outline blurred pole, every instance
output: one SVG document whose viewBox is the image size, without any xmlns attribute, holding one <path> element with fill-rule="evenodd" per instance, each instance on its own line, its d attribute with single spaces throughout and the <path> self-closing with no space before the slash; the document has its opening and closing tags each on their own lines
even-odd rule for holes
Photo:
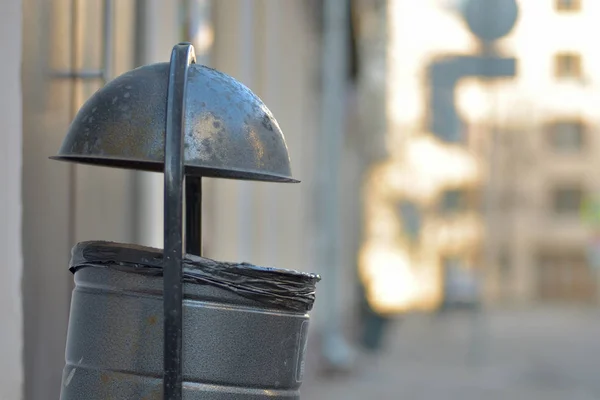
<svg viewBox="0 0 600 400">
<path fill-rule="evenodd" d="M 342 309 L 339 303 L 339 284 L 341 268 L 339 255 L 340 237 L 340 201 L 339 192 L 341 151 L 343 147 L 348 57 L 348 4 L 346 0 L 323 0 L 323 7 L 322 83 L 321 138 L 317 182 L 318 186 L 317 190 L 319 201 L 317 207 L 321 210 L 317 223 L 319 235 L 319 257 L 323 279 L 320 291 L 322 294 L 321 303 L 326 307 L 322 354 L 332 368 L 347 368 L 351 362 L 351 351 L 342 334 L 340 316 Z"/>
<path fill-rule="evenodd" d="M 357 91 L 359 95 L 358 118 L 361 134 L 353 139 L 358 141 L 362 166 L 361 178 L 356 187 L 361 196 L 360 229 L 362 246 L 365 242 L 367 229 L 365 202 L 368 197 L 365 184 L 368 180 L 373 167 L 385 161 L 389 157 L 386 145 L 386 135 L 388 131 L 388 98 L 387 87 L 389 83 L 388 74 L 390 31 L 388 16 L 390 5 L 385 1 L 366 1 L 362 0 L 353 2 L 353 14 L 360 29 L 355 31 L 358 48 L 358 82 Z M 363 349 L 373 353 L 380 351 L 384 348 L 389 325 L 390 317 L 382 315 L 374 311 L 367 298 L 367 285 L 356 270 L 357 289 L 361 306 L 359 310 L 360 342 Z"/>
<path fill-rule="evenodd" d="M 496 175 L 496 169 L 499 131 L 496 126 L 496 119 L 492 116 L 492 120 L 489 126 L 489 137 L 487 153 L 488 166 L 488 174 L 484 189 L 483 209 L 485 229 L 484 252 L 484 266 L 475 270 L 477 286 L 479 291 L 478 296 L 479 296 L 477 308 L 472 314 L 471 323 L 472 325 L 471 338 L 468 357 L 471 363 L 476 367 L 481 365 L 485 359 L 485 355 L 489 339 L 489 322 L 487 319 L 485 297 L 486 273 L 489 269 L 494 261 L 494 242 L 493 235 L 496 218 L 495 217 L 494 200 L 497 196 L 494 187 Z M 494 95 L 494 87 L 486 82 L 485 90 L 490 90 Z"/>
<path fill-rule="evenodd" d="M 282 18 L 282 5 L 281 1 L 271 1 L 265 6 L 266 44 L 266 74 L 267 78 L 264 83 L 265 103 L 276 105 L 280 104 L 280 98 L 278 88 L 280 84 L 280 69 L 282 64 L 280 60 L 280 32 L 282 32 L 281 20 Z M 278 262 L 279 234 L 278 230 L 279 186 L 270 184 L 265 187 L 266 198 L 264 198 L 263 214 L 265 217 L 263 220 L 263 231 L 264 235 L 263 246 L 263 251 L 265 264 L 271 266 L 277 266 Z M 276 109 L 274 114 L 279 115 Z"/>
<path fill-rule="evenodd" d="M 240 73 L 240 81 L 249 88 L 253 88 L 255 52 L 254 21 L 255 16 L 254 9 L 255 5 L 253 0 L 239 0 L 239 6 L 240 28 L 240 58 L 241 62 Z M 238 258 L 242 261 L 252 261 L 252 243 L 254 226 L 253 209 L 253 205 L 254 191 L 252 183 L 243 181 L 237 183 L 239 188 L 238 203 Z"/>
<path fill-rule="evenodd" d="M 486 279 L 487 272 L 494 263 L 495 224 L 496 218 L 495 201 L 497 194 L 495 189 L 496 179 L 496 161 L 497 157 L 499 128 L 497 124 L 497 118 L 495 114 L 497 110 L 496 93 L 496 88 L 490 72 L 491 62 L 484 62 L 482 69 L 483 80 L 482 84 L 488 96 L 488 100 L 491 105 L 491 110 L 487 125 L 488 141 L 487 158 L 488 166 L 487 182 L 484 183 L 483 218 L 485 228 L 484 247 L 484 267 L 475 269 L 478 294 L 478 305 L 472 316 L 472 336 L 469 349 L 469 358 L 472 364 L 477 367 L 484 361 L 487 344 L 489 338 L 488 327 L 489 323 L 487 320 L 485 299 Z M 482 14 L 487 14 L 489 19 L 492 15 L 497 15 L 496 5 L 486 4 Z M 485 57 L 496 55 L 495 48 L 490 43 L 484 44 L 483 53 Z"/>
</svg>

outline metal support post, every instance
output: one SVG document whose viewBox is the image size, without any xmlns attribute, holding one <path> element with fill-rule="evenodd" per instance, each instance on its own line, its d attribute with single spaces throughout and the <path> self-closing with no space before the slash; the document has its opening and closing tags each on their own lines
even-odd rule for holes
<svg viewBox="0 0 600 400">
<path fill-rule="evenodd" d="M 168 87 L 165 144 L 164 187 L 164 201 L 165 205 L 164 222 L 164 259 L 163 274 L 164 296 L 164 374 L 163 391 L 165 400 L 181 400 L 182 394 L 182 305 L 183 290 L 182 285 L 182 264 L 184 256 L 183 222 L 184 144 L 184 136 L 186 101 L 186 85 L 189 65 L 195 62 L 194 50 L 190 44 L 180 44 L 173 49 L 170 66 Z M 201 202 L 199 195 L 192 205 L 192 211 L 196 211 L 196 205 Z M 199 239 L 199 232 L 194 230 L 192 235 Z M 192 180 L 192 188 L 197 181 Z"/>
</svg>

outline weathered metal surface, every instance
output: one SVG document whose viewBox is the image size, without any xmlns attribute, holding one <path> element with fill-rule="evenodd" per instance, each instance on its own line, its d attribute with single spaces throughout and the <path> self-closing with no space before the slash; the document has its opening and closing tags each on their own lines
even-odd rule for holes
<svg viewBox="0 0 600 400">
<path fill-rule="evenodd" d="M 186 174 L 226 178 L 286 182 L 293 182 L 287 146 L 279 125 L 262 101 L 243 85 L 229 76 L 202 65 L 195 64 L 190 66 L 187 82 L 185 141 L 185 154 Z M 93 95 L 80 110 L 70 128 L 56 159 L 98 165 L 162 172 L 164 159 L 164 143 L 169 63 L 159 63 L 141 67 L 119 76 Z"/>
<path fill-rule="evenodd" d="M 183 338 L 183 400 L 264 399 L 299 399 L 299 388 L 303 379 L 304 359 L 309 316 L 304 312 L 292 312 L 245 297 L 216 286 L 185 283 L 184 287 Z M 118 271 L 108 268 L 83 268 L 75 273 L 76 288 L 73 293 L 66 354 L 67 364 L 63 373 L 61 400 L 100 399 L 162 399 L 163 345 L 162 277 Z"/>
</svg>

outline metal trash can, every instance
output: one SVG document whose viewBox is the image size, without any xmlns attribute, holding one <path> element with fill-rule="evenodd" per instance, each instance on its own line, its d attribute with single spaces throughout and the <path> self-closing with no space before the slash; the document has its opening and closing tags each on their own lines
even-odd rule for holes
<svg viewBox="0 0 600 400">
<path fill-rule="evenodd" d="M 261 399 L 298 399 L 303 375 L 309 311 L 313 304 L 316 276 L 299 272 L 258 267 L 247 264 L 223 263 L 189 255 L 184 261 L 183 398 L 188 400 Z M 62 393 L 63 400 L 100 399 L 162 399 L 163 338 L 162 293 L 162 251 L 139 246 L 104 242 L 85 242 L 74 246 L 70 270 L 75 274 L 76 287 L 73 293 Z"/>
<path fill-rule="evenodd" d="M 145 66 L 121 75 L 93 95 L 81 108 L 72 124 L 56 159 L 103 166 L 165 172 L 165 250 L 102 241 L 78 243 L 73 249 L 70 269 L 74 273 L 76 285 L 72 299 L 61 400 L 135 399 L 202 400 L 241 399 L 298 399 L 303 375 L 308 326 L 308 312 L 313 306 L 317 275 L 240 263 L 219 262 L 201 257 L 201 176 L 277 182 L 298 182 L 291 177 L 290 162 L 283 134 L 269 110 L 250 90 L 229 76 L 195 63 L 193 47 L 188 42 L 174 46 L 170 62 Z"/>
</svg>

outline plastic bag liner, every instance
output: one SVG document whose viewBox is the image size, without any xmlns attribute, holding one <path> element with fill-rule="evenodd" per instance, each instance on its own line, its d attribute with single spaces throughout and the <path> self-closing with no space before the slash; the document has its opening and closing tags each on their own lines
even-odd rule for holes
<svg viewBox="0 0 600 400">
<path fill-rule="evenodd" d="M 185 283 L 213 285 L 231 291 L 248 298 L 286 310 L 304 312 L 311 310 L 315 299 L 315 285 L 320 279 L 319 275 L 289 270 L 255 266 L 247 263 L 237 263 L 221 262 L 188 254 L 183 261 L 183 279 Z M 79 270 L 86 267 L 107 268 L 125 272 L 154 276 L 162 276 L 163 266 L 163 254 L 161 250 L 144 246 L 101 241 L 80 242 L 73 247 L 70 265 L 70 271 L 74 274 Z"/>
</svg>

